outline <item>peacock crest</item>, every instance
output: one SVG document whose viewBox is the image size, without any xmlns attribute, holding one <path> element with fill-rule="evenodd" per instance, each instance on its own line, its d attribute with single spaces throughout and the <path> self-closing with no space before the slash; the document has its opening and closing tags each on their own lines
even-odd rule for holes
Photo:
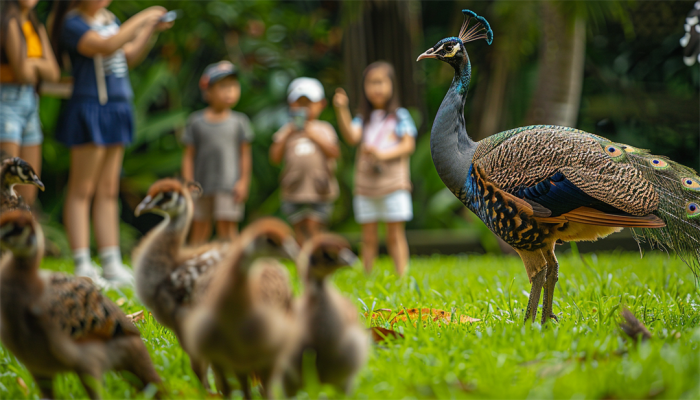
<svg viewBox="0 0 700 400">
<path fill-rule="evenodd" d="M 485 39 L 489 45 L 493 42 L 493 32 L 487 20 L 483 17 L 478 15 L 472 11 L 464 8 L 463 12 L 465 19 L 458 35 L 459 39 L 464 43 L 466 43 L 482 39 Z M 470 29 L 469 25 L 473 17 L 477 21 Z"/>
</svg>

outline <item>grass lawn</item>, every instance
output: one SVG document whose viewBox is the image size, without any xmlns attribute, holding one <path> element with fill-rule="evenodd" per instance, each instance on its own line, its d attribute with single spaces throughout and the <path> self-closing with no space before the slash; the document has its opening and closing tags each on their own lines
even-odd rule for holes
<svg viewBox="0 0 700 400">
<path fill-rule="evenodd" d="M 389 258 L 380 260 L 373 274 L 367 277 L 358 269 L 341 271 L 335 275 L 335 284 L 354 301 L 363 314 L 367 309 L 429 307 L 479 318 L 479 322 L 448 325 L 432 322 L 415 327 L 408 321 L 393 326 L 406 337 L 373 346 L 368 365 L 360 374 L 354 398 L 606 398 L 700 398 L 700 293 L 690 270 L 680 260 L 660 254 L 648 254 L 643 260 L 631 252 L 583 256 L 585 261 L 569 255 L 560 257 L 560 278 L 555 294 L 554 310 L 561 322 L 543 328 L 538 324 L 524 326 L 522 322 L 529 286 L 520 258 L 487 256 L 413 258 L 409 275 L 399 281 L 393 274 Z M 189 367 L 189 362 L 172 334 L 151 318 L 137 323 L 171 398 L 201 398 L 206 396 Z M 38 391 L 28 372 L 5 350 L 0 347 L 0 398 L 38 398 Z M 654 336 L 650 341 L 635 345 L 618 328 L 620 308 L 625 305 L 646 324 Z M 143 397 L 117 375 L 111 372 L 106 375 L 105 398 Z M 56 395 L 63 398 L 83 398 L 85 394 L 76 377 L 67 374 L 55 380 Z M 109 291 L 110 298 L 121 302 L 126 313 L 142 310 L 142 306 L 130 291 Z M 311 384 L 299 398 L 333 398 L 341 396 L 329 388 Z M 43 265 L 49 269 L 70 270 L 70 261 L 46 260 Z"/>
</svg>

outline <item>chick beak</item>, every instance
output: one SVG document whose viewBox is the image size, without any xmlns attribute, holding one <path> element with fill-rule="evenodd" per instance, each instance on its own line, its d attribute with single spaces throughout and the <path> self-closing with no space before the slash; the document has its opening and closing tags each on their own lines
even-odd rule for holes
<svg viewBox="0 0 700 400">
<path fill-rule="evenodd" d="M 284 239 L 282 246 L 284 253 L 286 253 L 287 257 L 292 260 L 296 260 L 300 250 L 300 248 L 296 241 L 293 238 L 289 237 Z"/>
<path fill-rule="evenodd" d="M 358 260 L 358 258 L 350 249 L 344 248 L 342 249 L 341 249 L 338 255 L 340 260 L 346 265 L 349 266 L 353 266 Z"/>
<path fill-rule="evenodd" d="M 437 57 L 435 56 L 437 55 L 433 54 L 434 50 L 433 48 L 430 48 L 420 55 L 418 57 L 416 61 L 419 61 L 425 59 L 433 59 Z"/>
<path fill-rule="evenodd" d="M 154 202 L 152 202 L 153 198 L 149 195 L 148 195 L 139 203 L 134 212 L 137 217 L 148 211 L 152 210 L 155 206 Z"/>
<path fill-rule="evenodd" d="M 42 191 L 46 190 L 45 189 L 45 186 L 42 181 L 41 181 L 37 175 L 34 175 L 31 183 L 41 190 Z"/>
</svg>

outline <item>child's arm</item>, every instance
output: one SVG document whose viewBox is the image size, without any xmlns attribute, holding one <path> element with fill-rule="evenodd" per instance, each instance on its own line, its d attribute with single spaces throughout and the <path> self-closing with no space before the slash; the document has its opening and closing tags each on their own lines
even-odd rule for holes
<svg viewBox="0 0 700 400">
<path fill-rule="evenodd" d="M 194 158 L 195 150 L 193 145 L 187 145 L 184 150 L 181 168 L 181 174 L 183 179 L 190 182 L 194 181 Z"/>
<path fill-rule="evenodd" d="M 174 22 L 163 23 L 165 22 L 159 22 L 155 25 L 149 26 L 145 25 L 143 29 L 139 31 L 134 40 L 124 45 L 124 51 L 128 66 L 133 67 L 141 63 L 155 43 L 155 35 L 153 34 L 171 28 Z"/>
<path fill-rule="evenodd" d="M 286 146 L 286 142 L 289 136 L 292 131 L 291 124 L 285 124 L 278 132 L 273 135 L 273 142 L 270 148 L 269 159 L 272 164 L 277 165 L 281 163 L 284 156 L 284 151 Z"/>
<path fill-rule="evenodd" d="M 248 197 L 251 173 L 252 169 L 252 157 L 251 144 L 248 142 L 242 142 L 241 145 L 240 170 L 240 176 L 233 190 L 234 201 L 238 203 L 242 203 L 246 201 Z"/>
<path fill-rule="evenodd" d="M 357 145 L 361 141 L 362 135 L 362 127 L 352 126 L 352 117 L 348 106 L 349 100 L 345 91 L 341 88 L 337 88 L 333 99 L 333 103 L 336 114 L 338 124 L 341 134 L 345 140 L 349 144 L 353 146 Z"/>
<path fill-rule="evenodd" d="M 93 57 L 98 54 L 103 55 L 109 55 L 120 49 L 137 37 L 141 30 L 146 29 L 157 24 L 160 17 L 166 12 L 165 8 L 158 6 L 153 6 L 142 11 L 130 18 L 121 25 L 118 33 L 110 37 L 105 38 L 93 30 L 87 31 L 79 40 L 77 44 L 77 51 L 85 57 Z"/>
<path fill-rule="evenodd" d="M 7 32 L 7 36 L 5 40 L 5 50 L 16 81 L 21 84 L 35 84 L 37 80 L 36 68 L 30 63 L 23 48 L 21 36 L 20 27 L 17 18 L 13 18 L 8 23 Z"/>
<path fill-rule="evenodd" d="M 45 26 L 40 26 L 38 29 L 40 38 L 42 45 L 42 52 L 43 56 L 40 58 L 32 58 L 28 59 L 33 65 L 40 79 L 44 81 L 53 82 L 57 82 L 60 78 L 60 69 L 57 62 L 46 31 Z"/>
<path fill-rule="evenodd" d="M 322 131 L 310 127 L 308 123 L 306 129 L 308 137 L 318 145 L 326 157 L 332 159 L 337 159 L 340 155 L 340 150 L 337 142 L 332 141 L 325 137 L 324 136 Z"/>
<path fill-rule="evenodd" d="M 415 140 L 413 136 L 405 134 L 397 145 L 385 151 L 377 150 L 371 147 L 367 147 L 366 149 L 375 156 L 377 160 L 384 161 L 393 159 L 398 158 L 409 155 L 413 153 L 415 149 Z"/>
</svg>

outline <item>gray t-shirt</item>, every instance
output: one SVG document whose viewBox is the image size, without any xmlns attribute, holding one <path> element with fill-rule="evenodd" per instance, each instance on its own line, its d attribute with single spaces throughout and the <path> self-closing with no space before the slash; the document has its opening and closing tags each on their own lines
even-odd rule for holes
<svg viewBox="0 0 700 400">
<path fill-rule="evenodd" d="M 240 175 L 240 165 L 241 143 L 253 141 L 253 133 L 249 118 L 243 113 L 231 111 L 230 117 L 220 122 L 213 123 L 206 120 L 203 109 L 190 115 L 182 140 L 185 145 L 191 145 L 195 148 L 194 171 L 194 178 L 201 186 L 205 195 L 221 192 L 231 192 Z"/>
</svg>

